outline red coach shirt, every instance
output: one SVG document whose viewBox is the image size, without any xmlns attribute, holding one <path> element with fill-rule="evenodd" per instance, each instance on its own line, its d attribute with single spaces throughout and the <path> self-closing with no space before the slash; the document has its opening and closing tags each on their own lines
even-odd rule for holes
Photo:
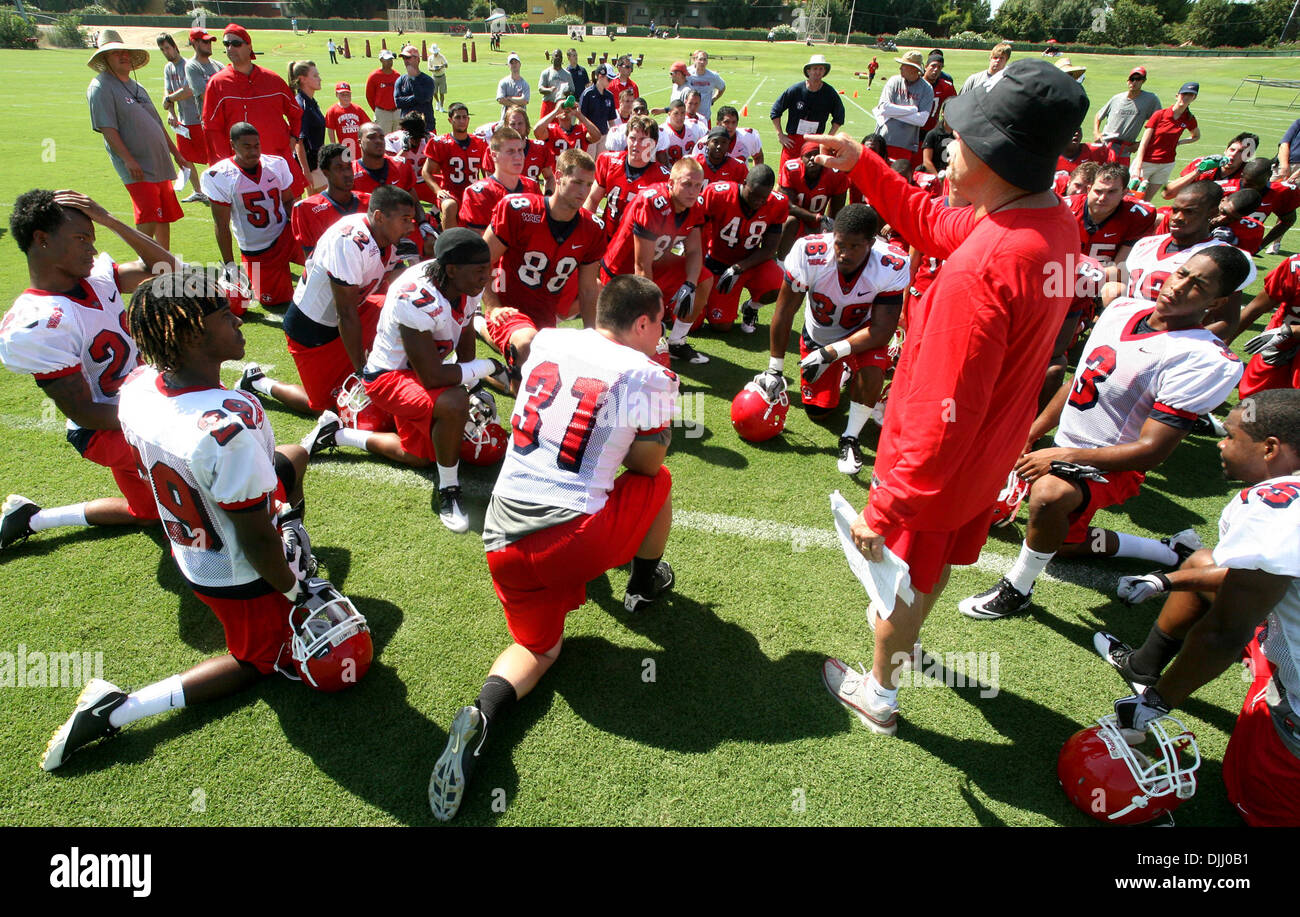
<svg viewBox="0 0 1300 917">
<path fill-rule="evenodd" d="M 908 308 L 909 341 L 896 372 L 864 517 L 874 531 L 884 534 L 893 529 L 942 532 L 955 531 L 989 510 L 1024 446 L 1048 359 L 1072 298 L 1072 278 L 1065 278 L 1054 295 L 1047 294 L 1043 278 L 1078 244 L 1078 225 L 1062 201 L 1053 208 L 1004 210 L 976 220 L 971 208 L 950 208 L 904 181 L 879 157 L 865 152 L 851 174 L 854 181 L 870 198 L 883 219 L 946 264 L 922 298 Z"/>
<path fill-rule="evenodd" d="M 1190 110 L 1185 111 L 1180 118 L 1175 118 L 1172 113 L 1172 109 L 1163 109 L 1150 116 L 1145 126 L 1153 130 L 1153 134 L 1147 150 L 1145 161 L 1157 164 L 1172 163 L 1176 156 L 1177 141 L 1184 131 L 1191 131 L 1197 128 L 1197 120 Z"/>
<path fill-rule="evenodd" d="M 614 275 L 635 273 L 635 236 L 651 241 L 655 244 L 655 261 L 658 261 L 704 222 L 703 209 L 698 203 L 677 214 L 673 211 L 668 183 L 642 188 L 631 199 L 606 253 L 604 263 L 609 273 Z"/>
<path fill-rule="evenodd" d="M 381 68 L 372 72 L 367 79 L 365 94 L 367 102 L 372 109 L 377 110 L 395 111 L 397 107 L 394 98 L 394 87 L 397 80 L 403 74 L 394 69 L 387 73 Z"/>
<path fill-rule="evenodd" d="M 334 223 L 344 216 L 367 211 L 370 194 L 353 192 L 350 205 L 340 206 L 325 191 L 295 203 L 291 215 L 291 231 L 303 249 L 305 255 L 310 255 L 322 234 Z"/>
<path fill-rule="evenodd" d="M 1081 253 L 1105 263 L 1113 263 L 1120 247 L 1130 246 L 1140 239 L 1155 232 L 1156 210 L 1150 204 L 1127 197 L 1123 199 L 1112 214 L 1099 224 L 1094 224 L 1088 219 L 1086 209 L 1087 193 L 1070 196 L 1066 201 L 1078 227 Z"/>
<path fill-rule="evenodd" d="M 247 77 L 229 65 L 209 79 L 204 94 L 202 119 L 214 162 L 234 155 L 229 138 L 230 127 L 241 121 L 251 123 L 258 130 L 263 154 L 279 155 L 294 164 L 292 141 L 300 135 L 302 113 L 286 82 L 276 74 L 254 64 Z"/>
</svg>

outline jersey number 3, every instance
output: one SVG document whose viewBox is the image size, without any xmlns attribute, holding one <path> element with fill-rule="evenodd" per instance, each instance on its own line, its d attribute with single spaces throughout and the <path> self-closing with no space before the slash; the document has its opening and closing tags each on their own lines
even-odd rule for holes
<svg viewBox="0 0 1300 917">
<path fill-rule="evenodd" d="M 555 463 L 561 470 L 578 473 L 598 414 L 609 387 L 603 380 L 589 377 L 580 377 L 574 381 L 570 394 L 579 401 L 568 421 Z M 512 438 L 513 446 L 524 456 L 538 448 L 544 414 L 554 401 L 562 386 L 558 365 L 550 361 L 539 363 L 530 374 L 524 388 L 530 396 L 521 413 L 514 418 Z"/>
</svg>

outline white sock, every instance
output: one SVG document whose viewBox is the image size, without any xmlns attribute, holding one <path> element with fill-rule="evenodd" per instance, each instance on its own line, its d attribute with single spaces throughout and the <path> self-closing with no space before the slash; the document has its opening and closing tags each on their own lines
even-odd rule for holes
<svg viewBox="0 0 1300 917">
<path fill-rule="evenodd" d="M 866 405 L 854 401 L 850 401 L 845 431 L 843 435 L 855 438 L 859 437 L 862 430 L 871 414 L 871 409 Z"/>
<path fill-rule="evenodd" d="M 459 486 L 458 473 L 459 463 L 449 467 L 438 464 L 437 468 L 439 483 L 439 490 L 449 487 Z"/>
<path fill-rule="evenodd" d="M 1113 557 L 1130 558 L 1147 560 L 1167 566 L 1175 566 L 1178 562 L 1178 555 L 1173 549 L 1156 539 L 1117 532 L 1118 548 Z"/>
<path fill-rule="evenodd" d="M 272 392 L 272 388 L 275 383 L 271 378 L 264 376 L 263 377 L 255 379 L 249 384 L 257 393 L 273 398 Z"/>
<path fill-rule="evenodd" d="M 367 451 L 367 444 L 371 435 L 370 431 L 365 431 L 347 427 L 342 427 L 335 433 L 335 442 L 338 447 L 351 447 Z"/>
<path fill-rule="evenodd" d="M 174 675 L 164 680 L 147 686 L 131 693 L 123 704 L 111 713 L 109 719 L 111 725 L 119 728 L 129 723 L 173 709 L 185 708 L 186 704 L 180 675 Z"/>
<path fill-rule="evenodd" d="M 90 525 L 86 518 L 86 511 L 87 503 L 81 503 L 40 510 L 29 521 L 29 526 L 33 532 L 39 532 L 50 528 L 75 526 L 80 527 L 85 527 Z"/>
<path fill-rule="evenodd" d="M 672 344 L 684 342 L 691 328 L 691 324 L 689 320 L 683 319 L 677 319 L 669 336 L 669 343 Z"/>
<path fill-rule="evenodd" d="M 1040 553 L 1032 550 L 1023 542 L 1020 553 L 1006 577 L 1017 590 L 1025 595 L 1030 594 L 1035 580 L 1043 571 L 1056 552 Z"/>
<path fill-rule="evenodd" d="M 866 684 L 867 689 L 873 694 L 876 699 L 891 706 L 897 706 L 898 689 L 886 689 L 877 681 L 873 673 L 868 676 Z"/>
</svg>

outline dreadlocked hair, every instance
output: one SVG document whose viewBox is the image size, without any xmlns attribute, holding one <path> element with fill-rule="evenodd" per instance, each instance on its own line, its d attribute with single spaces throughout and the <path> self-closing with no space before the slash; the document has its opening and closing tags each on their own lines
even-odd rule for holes
<svg viewBox="0 0 1300 917">
<path fill-rule="evenodd" d="M 186 266 L 181 271 L 160 275 L 141 285 L 134 294 L 127 312 L 128 327 L 143 360 L 161 372 L 179 370 L 183 350 L 204 333 L 204 318 L 227 304 L 225 299 L 216 292 L 215 285 L 200 269 Z"/>
</svg>

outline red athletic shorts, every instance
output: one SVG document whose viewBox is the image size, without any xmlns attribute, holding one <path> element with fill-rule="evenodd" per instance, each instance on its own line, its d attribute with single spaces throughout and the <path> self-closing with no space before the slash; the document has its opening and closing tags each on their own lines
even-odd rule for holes
<svg viewBox="0 0 1300 917">
<path fill-rule="evenodd" d="M 203 127 L 201 124 L 183 125 L 189 134 L 189 138 L 178 132 L 175 135 L 176 145 L 183 158 L 194 165 L 203 165 L 210 164 L 211 160 Z"/>
<path fill-rule="evenodd" d="M 800 371 L 801 404 L 828 410 L 837 407 L 840 401 L 842 372 L 845 365 L 853 373 L 868 367 L 875 367 L 884 372 L 892 366 L 887 346 L 855 354 L 852 354 L 830 365 L 813 384 L 808 383 Z M 808 340 L 800 335 L 800 358 L 804 358 L 814 351 L 808 349 Z"/>
<path fill-rule="evenodd" d="M 486 331 L 493 346 L 503 355 L 508 354 L 511 338 L 518 330 L 525 329 L 540 330 L 536 321 L 524 312 L 511 307 L 495 309 L 492 314 L 486 321 Z M 553 322 L 545 327 L 556 327 Z"/>
<path fill-rule="evenodd" d="M 545 99 L 541 104 L 539 118 L 544 118 L 557 107 L 557 103 Z"/>
<path fill-rule="evenodd" d="M 915 531 L 901 528 L 879 533 L 885 535 L 887 547 L 909 564 L 911 584 L 916 591 L 932 593 L 946 565 L 967 565 L 976 564 L 992 523 L 993 508 L 986 510 L 956 531 Z"/>
<path fill-rule="evenodd" d="M 263 306 L 288 304 L 293 298 L 294 289 L 290 266 L 296 253 L 301 257 L 301 248 L 287 223 L 285 228 L 272 246 L 260 252 L 249 254 L 241 252 L 241 264 L 250 281 L 255 297 Z"/>
<path fill-rule="evenodd" d="M 1300 761 L 1280 739 L 1265 700 L 1265 689 L 1275 669 L 1263 654 L 1257 638 L 1252 638 L 1246 649 L 1255 675 L 1233 730 L 1223 760 L 1223 777 L 1229 799 L 1250 826 L 1300 826 Z"/>
<path fill-rule="evenodd" d="M 672 321 L 673 315 L 672 298 L 687 280 L 684 256 L 668 254 L 654 262 L 654 273 L 653 282 L 660 288 L 665 308 L 664 317 L 665 321 Z M 602 285 L 609 283 L 613 276 L 602 261 L 600 281 Z M 694 278 L 690 278 L 698 283 L 698 275 Z M 701 266 L 701 272 L 705 269 Z"/>
<path fill-rule="evenodd" d="M 1080 544 L 1086 540 L 1092 518 L 1098 510 L 1114 505 L 1122 504 L 1138 492 L 1145 476 L 1142 471 L 1105 471 L 1104 476 L 1108 479 L 1107 483 L 1088 481 L 1077 482 L 1083 487 L 1084 503 L 1068 516 L 1070 525 L 1064 544 Z"/>
<path fill-rule="evenodd" d="M 406 452 L 429 461 L 436 461 L 431 435 L 435 402 L 448 387 L 426 389 L 411 368 L 386 372 L 365 384 L 365 389 L 371 400 L 371 406 L 383 411 L 394 419 L 401 446 Z"/>
<path fill-rule="evenodd" d="M 120 430 L 98 430 L 91 435 L 85 450 L 81 453 L 83 457 L 110 469 L 120 491 L 128 503 L 131 517 L 142 520 L 159 520 L 159 514 L 150 483 L 140 476 L 134 453 Z"/>
<path fill-rule="evenodd" d="M 495 590 L 503 606 L 509 631 L 516 642 L 535 653 L 545 653 L 561 639 L 566 615 L 586 602 L 586 582 L 631 561 L 671 490 L 671 476 L 665 466 L 653 477 L 627 471 L 619 476 L 602 510 L 534 533 L 502 549 L 486 553 Z"/>
<path fill-rule="evenodd" d="M 274 591 L 252 599 L 228 599 L 205 595 L 195 590 L 196 596 L 214 612 L 223 625 L 228 650 L 235 659 L 254 665 L 261 673 L 268 674 L 275 670 L 277 661 L 282 660 L 291 667 L 289 651 L 291 632 L 288 622 L 288 615 L 292 605 L 284 595 Z"/>
<path fill-rule="evenodd" d="M 923 153 L 919 145 L 916 151 L 894 146 L 887 146 L 887 155 L 889 160 L 903 159 L 911 163 L 914 167 L 920 165 L 923 160 Z"/>
<path fill-rule="evenodd" d="M 183 218 L 184 213 L 173 189 L 171 181 L 148 182 L 143 181 L 126 184 L 126 188 L 133 204 L 134 220 L 137 225 L 149 223 L 174 223 Z"/>
<path fill-rule="evenodd" d="M 305 347 L 287 338 L 288 349 L 297 367 L 302 386 L 306 390 L 312 411 L 318 413 L 325 410 L 337 410 L 336 393 L 354 370 L 340 336 L 327 343 L 316 347 Z M 383 298 L 374 293 L 362 302 L 358 309 L 361 326 L 363 348 L 368 351 L 373 344 Z M 359 420 L 359 429 L 381 429 L 365 425 Z M 366 412 L 361 413 L 364 421 Z M 379 306 L 374 302 L 379 298 Z"/>
<path fill-rule="evenodd" d="M 776 260 L 768 260 L 745 271 L 732 287 L 729 293 L 722 293 L 716 289 L 716 281 L 705 309 L 701 316 L 700 323 L 706 320 L 712 325 L 729 326 L 735 322 L 738 314 L 742 290 L 749 290 L 751 301 L 757 301 L 780 289 L 785 274 Z"/>
</svg>

